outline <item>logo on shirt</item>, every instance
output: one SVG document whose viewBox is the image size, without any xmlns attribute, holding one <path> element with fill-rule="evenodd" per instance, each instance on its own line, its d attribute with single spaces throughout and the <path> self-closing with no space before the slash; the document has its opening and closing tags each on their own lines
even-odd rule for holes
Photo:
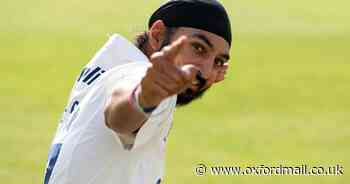
<svg viewBox="0 0 350 184">
<path fill-rule="evenodd" d="M 98 67 L 93 68 L 89 68 L 87 67 L 83 68 L 82 72 L 81 72 L 79 77 L 77 81 L 78 82 L 82 82 L 88 85 L 92 84 L 95 80 L 99 78 L 104 72 L 105 74 L 105 70 L 97 66 Z"/>
</svg>

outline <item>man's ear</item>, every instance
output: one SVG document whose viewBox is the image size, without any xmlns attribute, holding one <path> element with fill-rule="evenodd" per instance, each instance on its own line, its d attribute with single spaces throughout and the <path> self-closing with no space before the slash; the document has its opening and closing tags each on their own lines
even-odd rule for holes
<svg viewBox="0 0 350 184">
<path fill-rule="evenodd" d="M 164 40 L 165 39 L 166 27 L 163 22 L 162 20 L 157 20 L 157 21 L 153 23 L 153 24 L 149 30 L 149 44 L 153 51 L 156 51 L 160 50 L 160 46 L 161 47 Z"/>
</svg>

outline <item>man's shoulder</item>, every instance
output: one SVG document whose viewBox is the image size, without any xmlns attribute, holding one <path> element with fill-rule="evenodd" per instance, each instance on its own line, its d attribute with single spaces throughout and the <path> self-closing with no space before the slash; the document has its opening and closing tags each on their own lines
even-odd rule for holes
<svg viewBox="0 0 350 184">
<path fill-rule="evenodd" d="M 107 70 L 108 70 L 117 66 L 127 64 L 134 61 L 147 63 L 149 61 L 146 55 L 131 42 L 122 36 L 118 34 L 113 34 L 113 35 L 109 37 L 108 41 L 102 46 L 89 63 L 88 65 L 100 65 Z"/>
<path fill-rule="evenodd" d="M 114 81 L 122 79 L 126 79 L 141 78 L 145 75 L 147 70 L 151 65 L 150 63 L 135 61 L 136 62 L 132 62 L 114 67 L 107 71 L 105 75 L 105 79 L 104 80 L 113 82 Z"/>
</svg>

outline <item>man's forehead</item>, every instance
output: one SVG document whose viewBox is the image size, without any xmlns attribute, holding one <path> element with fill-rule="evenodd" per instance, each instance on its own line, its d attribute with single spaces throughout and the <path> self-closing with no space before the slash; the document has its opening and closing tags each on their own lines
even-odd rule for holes
<svg viewBox="0 0 350 184">
<path fill-rule="evenodd" d="M 185 35 L 191 38 L 194 38 L 199 39 L 206 43 L 209 47 L 213 47 L 216 50 L 223 53 L 228 54 L 230 47 L 227 41 L 223 38 L 215 34 L 202 30 L 194 28 L 184 27 L 179 27 L 178 30 L 179 36 Z"/>
</svg>

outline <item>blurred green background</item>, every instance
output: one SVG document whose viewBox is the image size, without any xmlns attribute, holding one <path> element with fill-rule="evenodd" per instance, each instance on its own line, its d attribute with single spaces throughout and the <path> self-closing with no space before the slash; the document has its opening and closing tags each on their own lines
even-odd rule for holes
<svg viewBox="0 0 350 184">
<path fill-rule="evenodd" d="M 308 0 L 283 1 L 279 0 L 245 0 L 240 1 L 222 0 L 230 14 L 234 33 L 231 66 L 227 80 L 209 91 L 205 98 L 188 107 L 182 108 L 177 111 L 167 147 L 167 161 L 165 183 L 201 183 L 205 184 L 224 183 L 318 183 L 349 183 L 350 155 L 350 22 L 349 1 L 343 0 L 326 1 Z M 38 0 L 32 1 L 0 0 L 0 61 L 1 65 L 0 112 L 0 184 L 42 183 L 43 174 L 49 146 L 75 78 L 82 66 L 86 64 L 107 39 L 109 34 L 117 32 L 132 40 L 135 34 L 146 29 L 148 17 L 160 4 L 160 0 L 134 1 L 100 0 L 96 1 L 70 0 L 52 1 Z M 345 174 L 341 176 L 213 176 L 196 177 L 193 169 L 200 163 L 209 165 L 246 166 L 262 165 L 275 166 L 280 164 L 293 165 L 306 164 L 320 166 L 343 165 Z"/>
</svg>

